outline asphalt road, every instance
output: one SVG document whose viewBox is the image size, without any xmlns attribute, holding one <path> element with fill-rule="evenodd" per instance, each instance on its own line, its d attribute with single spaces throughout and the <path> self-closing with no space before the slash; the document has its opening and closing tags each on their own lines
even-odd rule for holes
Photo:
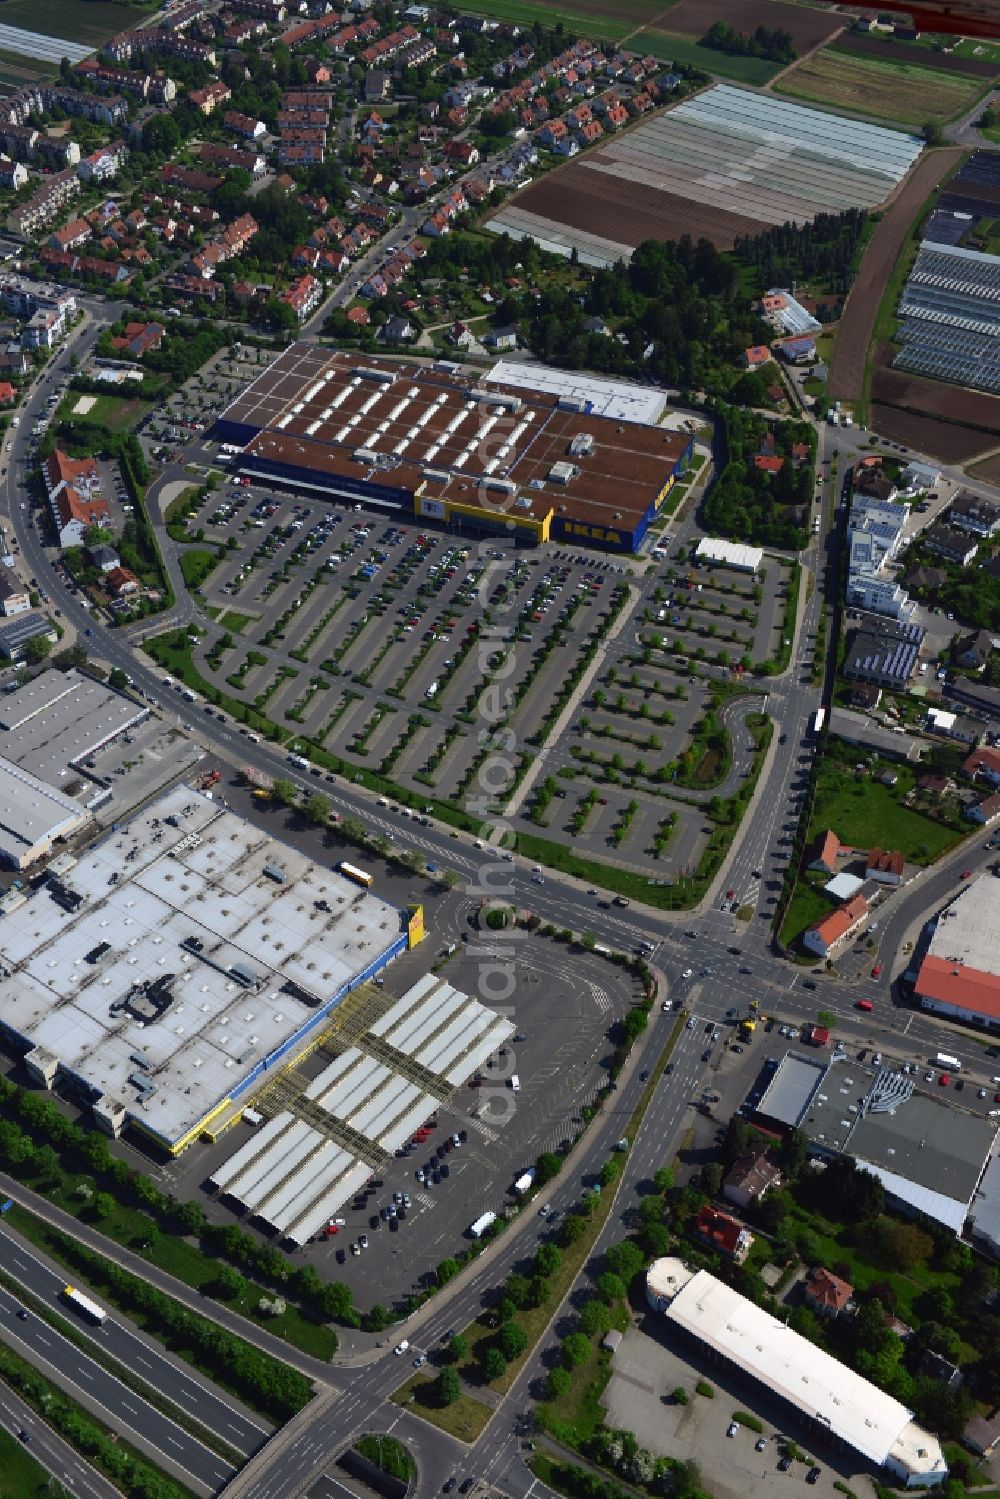
<svg viewBox="0 0 1000 1499">
<path fill-rule="evenodd" d="M 182 1410 L 247 1455 L 256 1450 L 269 1435 L 268 1427 L 237 1408 L 211 1384 L 192 1373 L 181 1361 L 172 1358 L 113 1314 L 100 1327 L 81 1321 L 82 1330 L 120 1363 Z M 40 1300 L 53 1307 L 68 1322 L 78 1316 L 61 1296 L 68 1274 L 22 1241 L 2 1224 L 3 1269 Z M 100 1304 L 101 1296 L 95 1292 L 94 1299 Z"/>
<path fill-rule="evenodd" d="M 27 1449 L 31 1456 L 45 1468 L 56 1481 L 66 1486 L 79 1499 L 121 1499 L 120 1490 L 82 1461 L 73 1448 L 54 1433 L 46 1423 L 37 1417 L 32 1408 L 0 1383 L 0 1427 L 10 1435 L 19 1439 L 22 1432 L 27 1434 Z"/>
<path fill-rule="evenodd" d="M 31 1313 L 23 1322 L 16 1317 L 21 1302 L 0 1288 L 0 1323 L 6 1343 L 40 1361 L 43 1372 L 62 1388 L 108 1416 L 123 1431 L 172 1470 L 180 1472 L 188 1483 L 204 1493 L 214 1493 L 233 1476 L 234 1469 L 217 1455 L 126 1387 L 59 1333 Z"/>
</svg>

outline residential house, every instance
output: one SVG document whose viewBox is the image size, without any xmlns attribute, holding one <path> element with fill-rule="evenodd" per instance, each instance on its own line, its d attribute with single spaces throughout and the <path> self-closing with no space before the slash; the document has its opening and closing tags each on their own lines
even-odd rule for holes
<svg viewBox="0 0 1000 1499">
<path fill-rule="evenodd" d="M 0 406 L 6 406 L 12 404 L 16 401 L 17 391 L 13 385 L 5 381 L 0 381 Z"/>
<path fill-rule="evenodd" d="M 756 1151 L 740 1157 L 734 1163 L 724 1180 L 722 1190 L 723 1197 L 744 1211 L 763 1197 L 767 1191 L 780 1185 L 782 1174 L 780 1168 L 771 1160 L 766 1151 Z"/>
<path fill-rule="evenodd" d="M 140 591 L 141 585 L 136 575 L 127 568 L 120 565 L 102 575 L 101 586 L 110 597 L 119 598 L 136 594 Z"/>
<path fill-rule="evenodd" d="M 874 684 L 862 682 L 854 682 L 849 685 L 849 695 L 848 699 L 850 707 L 871 712 L 878 708 L 882 695 L 882 689 Z"/>
<path fill-rule="evenodd" d="M 953 648 L 953 658 L 958 665 L 978 671 L 982 671 L 993 650 L 993 643 L 991 633 L 983 628 L 958 639 Z"/>
<path fill-rule="evenodd" d="M 981 778 L 993 786 L 1000 788 L 1000 750 L 983 746 L 974 750 L 963 763 L 962 770 L 965 775 L 974 778 Z"/>
<path fill-rule="evenodd" d="M 85 219 L 77 218 L 51 233 L 48 238 L 48 243 L 58 250 L 73 250 L 91 238 L 91 227 Z"/>
<path fill-rule="evenodd" d="M 116 352 L 135 358 L 140 358 L 159 347 L 166 331 L 164 325 L 156 322 L 144 323 L 135 321 L 126 323 L 122 335 L 112 337 L 111 344 Z"/>
<path fill-rule="evenodd" d="M 267 133 L 267 128 L 263 121 L 238 111 L 227 111 L 223 117 L 223 126 L 248 141 L 256 143 L 264 139 Z"/>
<path fill-rule="evenodd" d="M 29 591 L 12 568 L 0 564 L 0 609 L 5 617 L 9 617 L 28 612 L 31 607 Z"/>
<path fill-rule="evenodd" d="M 963 1445 L 984 1458 L 991 1458 L 1000 1444 L 1000 1411 L 993 1411 L 989 1416 L 975 1415 L 970 1418 L 963 1431 L 962 1438 Z"/>
<path fill-rule="evenodd" d="M 67 170 L 45 179 L 28 200 L 15 206 L 8 215 L 8 226 L 16 232 L 30 238 L 34 236 L 57 216 L 69 200 L 80 193 L 81 182 L 74 172 Z"/>
<path fill-rule="evenodd" d="M 868 852 L 866 858 L 865 879 L 892 886 L 900 885 L 903 877 L 905 860 L 901 852 L 874 848 Z"/>
<path fill-rule="evenodd" d="M 376 336 L 378 343 L 400 343 L 409 341 L 415 336 L 416 330 L 410 321 L 405 317 L 397 315 L 391 317 L 380 327 Z"/>
<path fill-rule="evenodd" d="M 947 561 L 963 566 L 968 566 L 975 558 L 978 546 L 977 542 L 969 532 L 939 523 L 933 526 L 923 538 L 924 544 L 931 553 L 944 557 Z"/>
<path fill-rule="evenodd" d="M 76 171 L 81 180 L 95 185 L 111 180 L 121 171 L 127 160 L 128 148 L 124 141 L 118 141 L 100 148 L 82 158 Z"/>
<path fill-rule="evenodd" d="M 806 854 L 806 869 L 834 875 L 837 871 L 837 861 L 843 847 L 836 833 L 829 829 L 817 837 Z"/>
<path fill-rule="evenodd" d="M 784 457 L 778 455 L 756 454 L 753 461 L 756 470 L 774 475 L 779 474 L 783 469 L 785 461 Z"/>
<path fill-rule="evenodd" d="M 475 337 L 470 328 L 464 322 L 456 321 L 448 331 L 446 336 L 449 343 L 458 348 L 469 348 L 475 341 Z"/>
<path fill-rule="evenodd" d="M 743 364 L 746 369 L 757 369 L 770 361 L 772 357 L 770 349 L 765 344 L 746 348 L 743 355 Z"/>
<path fill-rule="evenodd" d="M 1000 506 L 985 497 L 963 489 L 954 498 L 949 508 L 947 519 L 950 525 L 982 537 L 994 537 L 1000 530 Z"/>
<path fill-rule="evenodd" d="M 102 574 L 106 574 L 121 566 L 120 559 L 114 548 L 105 544 L 88 548 L 88 554 L 92 563 Z"/>
<path fill-rule="evenodd" d="M 701 1209 L 691 1231 L 699 1241 L 718 1252 L 726 1258 L 740 1264 L 744 1262 L 754 1242 L 754 1236 L 738 1219 L 707 1204 Z"/>
<path fill-rule="evenodd" d="M 313 275 L 306 272 L 281 296 L 281 300 L 292 307 L 300 321 L 306 319 L 322 301 L 323 293 L 322 283 Z"/>
<path fill-rule="evenodd" d="M 904 584 L 909 589 L 933 592 L 942 587 L 949 580 L 946 570 L 932 566 L 916 565 L 904 577 Z"/>
<path fill-rule="evenodd" d="M 803 946 L 809 951 L 824 959 L 832 955 L 861 928 L 869 913 L 869 904 L 865 897 L 859 894 L 853 897 L 836 910 L 806 930 L 802 938 Z"/>
<path fill-rule="evenodd" d="M 206 116 L 212 114 L 214 110 L 229 102 L 232 96 L 232 92 L 228 85 L 220 81 L 214 81 L 203 88 L 192 91 L 188 96 L 189 102 L 199 109 Z"/>
<path fill-rule="evenodd" d="M 932 1378 L 944 1385 L 952 1393 L 958 1392 L 963 1382 L 963 1373 L 959 1367 L 934 1350 L 929 1348 L 924 1351 L 918 1364 L 917 1375 Z"/>
<path fill-rule="evenodd" d="M 518 347 L 518 340 L 516 328 L 511 324 L 500 328 L 493 329 L 485 335 L 482 341 L 485 347 L 496 351 L 513 350 Z"/>
<path fill-rule="evenodd" d="M 26 185 L 29 179 L 27 168 L 21 162 L 15 161 L 5 156 L 0 156 L 0 186 L 16 192 Z"/>
<path fill-rule="evenodd" d="M 816 357 L 816 348 L 815 339 L 808 335 L 803 335 L 784 339 L 778 346 L 779 353 L 788 362 L 797 364 L 812 363 Z"/>
<path fill-rule="evenodd" d="M 851 1307 L 854 1287 L 850 1284 L 824 1267 L 812 1270 L 804 1282 L 804 1297 L 806 1304 L 820 1316 L 832 1320 L 837 1318 Z"/>
<path fill-rule="evenodd" d="M 82 545 L 85 530 L 92 526 L 105 524 L 110 518 L 109 505 L 99 494 L 100 478 L 95 460 L 90 457 L 78 460 L 72 459 L 56 447 L 42 462 L 42 472 L 60 548 Z"/>
<path fill-rule="evenodd" d="M 847 680 L 861 680 L 883 687 L 898 689 L 905 688 L 916 666 L 925 631 L 918 625 L 878 619 L 849 634 L 842 670 Z"/>
<path fill-rule="evenodd" d="M 1000 815 L 1000 792 L 994 792 L 977 803 L 966 807 L 964 814 L 967 819 L 981 826 L 990 826 Z"/>
</svg>

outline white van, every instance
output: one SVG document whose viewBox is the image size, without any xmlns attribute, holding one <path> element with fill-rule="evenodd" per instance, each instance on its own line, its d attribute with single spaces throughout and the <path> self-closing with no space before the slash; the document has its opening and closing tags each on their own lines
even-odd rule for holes
<svg viewBox="0 0 1000 1499">
<path fill-rule="evenodd" d="M 510 1080 L 510 1087 L 515 1093 L 520 1091 L 521 1086 L 518 1074 L 513 1074 Z"/>
</svg>

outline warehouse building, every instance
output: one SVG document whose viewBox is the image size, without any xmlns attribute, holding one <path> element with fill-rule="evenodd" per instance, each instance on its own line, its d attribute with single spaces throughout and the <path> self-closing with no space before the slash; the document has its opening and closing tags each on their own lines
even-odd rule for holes
<svg viewBox="0 0 1000 1499">
<path fill-rule="evenodd" d="M 92 818 L 89 810 L 33 773 L 0 756 L 0 857 L 8 867 L 25 870 L 52 852 L 53 848 L 87 825 Z"/>
<path fill-rule="evenodd" d="M 810 1445 L 821 1440 L 853 1452 L 910 1489 L 939 1486 L 949 1475 L 939 1440 L 915 1422 L 912 1411 L 705 1270 L 692 1271 L 680 1259 L 669 1257 L 656 1260 L 647 1272 L 646 1291 L 649 1306 L 663 1316 L 672 1329 L 696 1342 L 700 1350 L 763 1387 L 803 1421 Z"/>
<path fill-rule="evenodd" d="M 132 1123 L 170 1153 L 177 1154 L 278 1064 L 297 1054 L 346 995 L 407 947 L 407 922 L 397 909 L 261 832 L 230 811 L 184 786 L 175 786 L 75 860 L 67 856 L 44 884 L 6 909 L 3 918 L 4 971 L 0 983 L 0 1029 L 22 1050 L 28 1073 L 50 1088 L 59 1077 L 93 1106 L 96 1122 L 114 1134 Z"/>
<path fill-rule="evenodd" d="M 517 386 L 499 381 L 496 368 L 479 384 L 456 365 L 410 366 L 295 343 L 224 410 L 214 430 L 221 441 L 241 448 L 236 464 L 242 473 L 335 501 L 355 501 L 447 525 L 464 534 L 506 535 L 526 544 L 565 540 L 616 552 L 634 552 L 688 462 L 693 446 L 692 436 L 641 420 L 603 414 L 625 410 L 621 393 L 594 390 L 549 388 L 553 372 L 543 372 L 533 390 L 521 371 Z M 635 418 L 661 411 L 660 397 L 634 402 Z"/>
<path fill-rule="evenodd" d="M 949 906 L 937 917 L 913 986 L 916 998 L 924 1009 L 991 1031 L 1000 1030 L 1000 881 L 985 873 L 968 883 Z"/>
<path fill-rule="evenodd" d="M 111 798 L 111 787 L 98 776 L 93 757 L 116 740 L 126 736 L 149 716 L 148 707 L 73 670 L 63 673 L 51 669 L 0 698 L 0 755 L 92 810 Z"/>
<path fill-rule="evenodd" d="M 730 568 L 738 571 L 755 574 L 760 570 L 763 558 L 763 549 L 720 539 L 702 538 L 698 543 L 695 553 L 696 561 Z"/>
</svg>

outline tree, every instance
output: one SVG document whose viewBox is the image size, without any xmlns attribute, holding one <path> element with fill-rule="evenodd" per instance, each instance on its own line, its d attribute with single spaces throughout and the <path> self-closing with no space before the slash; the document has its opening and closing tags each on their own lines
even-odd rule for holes
<svg viewBox="0 0 1000 1499">
<path fill-rule="evenodd" d="M 48 658 L 52 650 L 52 643 L 46 635 L 35 635 L 28 639 L 24 647 L 26 660 L 33 665 L 37 665 Z"/>
<path fill-rule="evenodd" d="M 553 1152 L 544 1152 L 536 1158 L 536 1185 L 540 1186 L 545 1184 L 556 1176 L 561 1168 L 561 1162 L 559 1156 Z"/>
<path fill-rule="evenodd" d="M 627 1286 L 644 1267 L 644 1257 L 638 1246 L 628 1239 L 610 1246 L 606 1251 L 604 1256 L 606 1268 L 620 1277 Z"/>
<path fill-rule="evenodd" d="M 640 1242 L 644 1252 L 649 1259 L 659 1258 L 667 1254 L 670 1248 L 670 1235 L 667 1229 L 661 1222 L 650 1222 L 643 1225 L 639 1235 Z"/>
<path fill-rule="evenodd" d="M 90 549 L 104 545 L 110 545 L 114 540 L 114 533 L 107 527 L 94 524 L 84 528 L 82 535 L 83 545 Z"/>
<path fill-rule="evenodd" d="M 869 1244 L 873 1257 L 884 1266 L 895 1270 L 910 1271 L 928 1260 L 933 1248 L 933 1239 L 915 1224 L 883 1217 L 871 1226 L 869 1233 Z"/>
<path fill-rule="evenodd" d="M 328 798 L 323 794 L 314 792 L 308 796 L 303 809 L 306 817 L 312 822 L 318 825 L 325 825 L 329 820 L 331 804 Z"/>
<path fill-rule="evenodd" d="M 562 1342 L 562 1356 L 566 1367 L 572 1369 L 586 1362 L 590 1355 L 591 1349 L 591 1342 L 582 1332 L 575 1332 L 567 1335 Z"/>
<path fill-rule="evenodd" d="M 571 1382 L 571 1374 L 562 1366 L 557 1366 L 549 1371 L 546 1383 L 546 1399 L 552 1401 L 557 1400 L 568 1392 Z"/>
<path fill-rule="evenodd" d="M 122 691 L 130 685 L 130 680 L 127 673 L 120 668 L 116 667 L 111 670 L 108 679 L 108 686 L 117 690 Z"/>
<path fill-rule="evenodd" d="M 272 795 L 276 801 L 287 807 L 293 806 L 297 803 L 299 795 L 298 789 L 294 782 L 289 779 L 279 777 L 273 782 Z"/>
<path fill-rule="evenodd" d="M 445 1367 L 439 1373 L 436 1383 L 436 1397 L 441 1406 L 449 1406 L 457 1401 L 461 1393 L 461 1387 L 458 1375 L 452 1367 Z"/>
<path fill-rule="evenodd" d="M 562 1257 L 558 1248 L 550 1243 L 543 1243 L 538 1248 L 535 1258 L 535 1265 L 538 1273 L 548 1276 L 555 1274 L 561 1265 Z"/>
<path fill-rule="evenodd" d="M 935 121 L 926 121 L 921 128 L 921 134 L 926 145 L 933 147 L 941 145 L 945 139 L 940 125 Z"/>
<path fill-rule="evenodd" d="M 499 1347 L 491 1345 L 485 1351 L 482 1357 L 481 1365 L 483 1376 L 487 1383 L 502 1378 L 507 1369 L 507 1361 Z"/>
<path fill-rule="evenodd" d="M 625 1300 L 627 1293 L 627 1288 L 623 1278 L 610 1271 L 606 1271 L 599 1275 L 596 1283 L 599 1296 L 605 1302 L 609 1304 Z"/>
<path fill-rule="evenodd" d="M 511 1362 L 524 1352 L 528 1341 L 527 1336 L 520 1324 L 513 1322 L 509 1322 L 500 1328 L 496 1340 L 496 1345 L 507 1361 Z"/>
<path fill-rule="evenodd" d="M 456 1334 L 450 1340 L 447 1346 L 447 1354 L 451 1363 L 456 1364 L 468 1357 L 469 1349 L 468 1340 L 461 1334 Z"/>
<path fill-rule="evenodd" d="M 604 1335 L 612 1326 L 614 1314 L 610 1306 L 596 1298 L 590 1298 L 580 1307 L 578 1317 L 580 1331 L 590 1338 Z"/>
<path fill-rule="evenodd" d="M 710 1161 L 703 1167 L 700 1174 L 702 1189 L 712 1197 L 717 1195 L 721 1189 L 723 1174 L 722 1166 L 718 1162 Z"/>
<path fill-rule="evenodd" d="M 586 1230 L 586 1221 L 580 1214 L 567 1214 L 562 1223 L 559 1233 L 560 1244 L 567 1249 L 580 1238 Z"/>
<path fill-rule="evenodd" d="M 459 1272 L 459 1268 L 458 1262 L 453 1258 L 447 1257 L 438 1264 L 436 1273 L 438 1285 L 443 1286 L 456 1276 Z"/>
<path fill-rule="evenodd" d="M 674 1173 L 671 1167 L 660 1167 L 653 1176 L 653 1184 L 656 1190 L 661 1193 L 665 1193 L 671 1190 L 674 1184 Z"/>
<path fill-rule="evenodd" d="M 518 1309 L 526 1307 L 529 1301 L 531 1292 L 530 1282 L 526 1276 L 518 1272 L 512 1272 L 508 1275 L 505 1285 L 505 1293 Z"/>
</svg>

